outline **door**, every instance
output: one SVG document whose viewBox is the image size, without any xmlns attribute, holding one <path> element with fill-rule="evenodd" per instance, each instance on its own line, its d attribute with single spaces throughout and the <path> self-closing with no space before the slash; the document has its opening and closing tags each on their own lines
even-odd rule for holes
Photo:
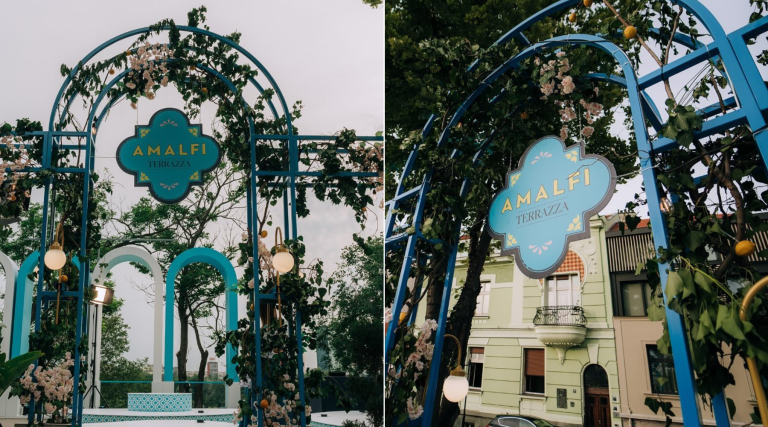
<svg viewBox="0 0 768 427">
<path fill-rule="evenodd" d="M 611 427 L 611 409 L 610 404 L 608 379 L 606 371 L 600 366 L 596 364 L 591 364 L 584 370 L 583 381 L 585 393 L 584 404 L 584 427 Z"/>
<path fill-rule="evenodd" d="M 585 427 L 611 427 L 610 404 L 607 389 L 587 389 L 586 393 L 585 408 Z"/>
</svg>

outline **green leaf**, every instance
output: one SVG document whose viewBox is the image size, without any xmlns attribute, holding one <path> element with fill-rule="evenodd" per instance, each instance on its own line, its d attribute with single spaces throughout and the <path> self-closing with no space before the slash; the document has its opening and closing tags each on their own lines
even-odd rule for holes
<svg viewBox="0 0 768 427">
<path fill-rule="evenodd" d="M 29 366 L 35 362 L 39 357 L 43 356 L 43 353 L 39 351 L 34 351 L 13 358 L 0 365 L 0 394 L 4 393 L 7 388 L 11 386 L 13 382 L 19 379 L 19 378 Z"/>
<path fill-rule="evenodd" d="M 686 269 L 681 269 L 677 271 L 683 282 L 683 292 L 682 299 L 684 299 L 691 295 L 695 295 L 695 287 L 693 279 L 690 270 Z"/>
<path fill-rule="evenodd" d="M 689 132 L 684 132 L 686 133 L 681 133 L 677 136 L 676 140 L 679 145 L 687 147 L 693 142 L 693 133 Z"/>
<path fill-rule="evenodd" d="M 674 119 L 674 123 L 676 127 L 680 130 L 684 131 L 688 131 L 690 128 L 687 118 L 685 115 L 677 115 Z"/>
<path fill-rule="evenodd" d="M 667 138 L 675 140 L 677 138 L 678 134 L 678 130 L 674 127 L 670 125 L 668 125 L 664 127 L 662 131 L 662 135 Z"/>
<path fill-rule="evenodd" d="M 660 407 L 659 402 L 657 399 L 650 397 L 646 397 L 644 402 L 645 406 L 646 406 L 654 412 L 654 414 L 658 413 L 658 411 Z"/>
<path fill-rule="evenodd" d="M 677 271 L 673 271 L 669 273 L 666 287 L 665 292 L 669 301 L 677 296 L 682 293 L 684 287 L 683 280 L 680 275 Z"/>
<path fill-rule="evenodd" d="M 638 261 L 637 266 L 635 272 L 635 276 L 636 276 L 640 275 L 645 265 L 646 264 L 642 261 Z"/>
<path fill-rule="evenodd" d="M 654 302 L 653 302 L 648 306 L 647 311 L 648 317 L 650 321 L 660 321 L 666 319 L 666 311 L 664 307 Z"/>
<path fill-rule="evenodd" d="M 694 280 L 696 284 L 708 293 L 711 294 L 713 293 L 712 283 L 713 283 L 711 279 L 706 275 L 699 271 L 695 271 Z"/>
<path fill-rule="evenodd" d="M 736 411 L 736 406 L 734 402 L 731 398 L 726 398 L 727 405 L 728 407 L 728 411 L 730 415 L 730 417 L 733 421 Z"/>
<path fill-rule="evenodd" d="M 728 316 L 729 314 L 729 308 L 723 305 L 719 305 L 718 307 L 718 311 L 716 323 L 716 329 L 721 329 L 724 321 Z"/>
<path fill-rule="evenodd" d="M 696 230 L 692 230 L 687 234 L 685 235 L 684 239 L 684 243 L 690 250 L 694 251 L 705 243 L 706 236 L 703 232 Z"/>
<path fill-rule="evenodd" d="M 737 324 L 735 316 L 729 315 L 722 321 L 722 329 L 729 335 L 739 340 L 746 340 L 746 337 L 742 331 Z"/>
</svg>

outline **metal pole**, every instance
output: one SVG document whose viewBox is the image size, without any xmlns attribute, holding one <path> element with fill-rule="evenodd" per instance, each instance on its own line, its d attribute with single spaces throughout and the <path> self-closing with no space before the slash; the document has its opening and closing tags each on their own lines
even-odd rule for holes
<svg viewBox="0 0 768 427">
<path fill-rule="evenodd" d="M 758 368 L 756 360 L 751 357 L 747 357 L 747 362 L 748 368 L 752 381 L 755 392 L 755 395 L 761 419 L 764 426 L 768 425 L 768 404 L 766 401 L 766 396 L 761 377 Z M 740 318 L 742 322 L 747 320 L 747 311 L 758 292 L 768 285 L 768 275 L 754 284 L 748 291 L 741 305 Z"/>
<path fill-rule="evenodd" d="M 464 427 L 465 425 L 466 412 L 467 404 L 468 392 L 465 396 L 463 407 L 462 416 L 462 422 L 461 427 Z M 474 367 L 474 365 L 470 362 L 467 366 L 467 375 L 471 380 Z"/>
</svg>

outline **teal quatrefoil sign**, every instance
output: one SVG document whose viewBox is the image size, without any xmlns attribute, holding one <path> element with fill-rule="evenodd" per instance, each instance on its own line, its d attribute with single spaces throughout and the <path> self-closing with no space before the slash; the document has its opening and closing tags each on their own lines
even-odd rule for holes
<svg viewBox="0 0 768 427">
<path fill-rule="evenodd" d="M 596 155 L 586 155 L 583 143 L 568 147 L 557 137 L 550 136 L 540 139 L 528 148 L 522 157 L 518 169 L 508 173 L 505 185 L 492 201 L 488 218 L 491 236 L 502 241 L 502 255 L 513 255 L 518 266 L 525 275 L 532 278 L 545 278 L 557 270 L 564 260 L 568 250 L 568 244 L 573 241 L 589 238 L 589 218 L 604 208 L 610 200 L 616 185 L 616 176 L 614 166 L 603 157 Z"/>
<path fill-rule="evenodd" d="M 205 172 L 211 171 L 219 164 L 221 156 L 220 148 L 214 139 L 202 133 L 202 126 L 198 124 L 190 124 L 188 117 L 181 111 L 169 108 L 155 112 L 147 126 L 136 126 L 135 135 L 124 140 L 117 149 L 117 160 L 121 169 L 134 176 L 134 185 L 138 187 L 147 187 L 154 198 L 163 203 L 170 204 L 178 203 L 188 195 L 193 185 L 202 185 Z"/>
</svg>

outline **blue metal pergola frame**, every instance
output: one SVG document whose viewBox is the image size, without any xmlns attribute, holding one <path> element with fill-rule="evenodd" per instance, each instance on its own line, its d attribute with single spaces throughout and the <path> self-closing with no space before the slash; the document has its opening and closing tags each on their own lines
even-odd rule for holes
<svg viewBox="0 0 768 427">
<path fill-rule="evenodd" d="M 655 247 L 668 248 L 666 221 L 660 209 L 661 194 L 651 156 L 677 147 L 677 142 L 666 137 L 650 141 L 646 120 L 658 132 L 663 126 L 658 110 L 644 90 L 705 61 L 712 61 L 723 66 L 735 96 L 725 99 L 728 112 L 718 115 L 721 111 L 719 103 L 697 111 L 706 121 L 694 137 L 705 138 L 742 124 L 751 127 L 765 167 L 768 171 L 768 133 L 764 132 L 768 110 L 768 91 L 745 41 L 768 31 L 768 17 L 764 17 L 727 35 L 713 14 L 697 0 L 670 0 L 695 16 L 706 28 L 714 40 L 706 46 L 683 34 L 676 35 L 673 40 L 693 51 L 642 77 L 637 76 L 626 54 L 615 44 L 599 36 L 578 34 L 559 36 L 533 45 L 523 33 L 536 23 L 580 3 L 582 0 L 561 0 L 539 11 L 503 35 L 493 45 L 505 44 L 515 39 L 524 49 L 491 72 L 466 99 L 456 111 L 438 139 L 438 148 L 447 142 L 453 127 L 460 123 L 462 117 L 486 89 L 503 74 L 518 67 L 522 61 L 545 49 L 571 45 L 584 45 L 599 49 L 613 56 L 622 70 L 623 77 L 591 74 L 586 77 L 620 85 L 627 89 L 637 143 L 639 161 L 647 198 Z M 387 201 L 388 212 L 385 227 L 385 247 L 387 251 L 405 245 L 402 265 L 392 309 L 395 320 L 402 309 L 418 240 L 431 245 L 438 243 L 425 238 L 421 231 L 426 198 L 432 184 L 433 168 L 429 169 L 420 185 L 406 190 L 405 183 L 415 165 L 419 147 L 416 143 L 406 162 L 393 198 Z M 684 424 L 693 427 L 702 427 L 697 391 L 684 324 L 681 315 L 665 306 Z M 432 425 L 434 404 L 443 392 L 436 389 L 441 371 L 440 366 L 460 230 L 457 226 L 453 241 L 450 245 L 436 334 L 434 353 L 428 378 L 426 399 L 420 425 L 427 427 Z M 416 204 L 409 219 L 415 233 L 395 233 L 395 211 L 406 201 L 415 198 Z M 721 392 L 712 400 L 717 426 L 731 425 L 724 396 Z M 385 365 L 389 365 L 398 322 L 393 320 L 386 331 L 385 350 Z M 476 164 L 490 145 L 492 137 L 480 145 L 472 160 Z M 659 263 L 662 287 L 666 287 L 670 264 Z M 433 114 L 421 132 L 423 141 L 429 136 L 436 118 Z M 472 184 L 466 177 L 459 194 L 465 198 Z M 413 321 L 416 311 L 416 306 L 409 314 L 409 323 Z M 466 71 L 474 71 L 478 64 L 477 60 Z M 460 155 L 454 150 L 452 157 Z"/>
<path fill-rule="evenodd" d="M 98 54 L 119 41 L 152 32 L 148 26 L 121 34 L 103 43 L 83 58 L 64 81 L 54 101 L 47 131 L 30 132 L 26 135 L 43 137 L 43 153 L 41 166 L 23 169 L 19 172 L 33 172 L 50 171 L 63 174 L 82 174 L 84 179 L 82 199 L 82 218 L 78 266 L 81 273 L 78 290 L 62 293 L 66 296 L 77 300 L 76 346 L 73 352 L 75 360 L 80 360 L 79 346 L 89 327 L 83 309 L 86 288 L 90 286 L 90 269 L 86 244 L 88 200 L 95 165 L 94 146 L 99 127 L 109 110 L 120 99 L 112 99 L 98 112 L 109 90 L 126 76 L 127 70 L 118 74 L 104 86 L 90 110 L 85 129 L 94 129 L 93 132 L 64 130 L 70 107 L 78 94 L 71 95 L 66 101 L 63 109 L 58 110 L 67 89 L 78 72 Z M 240 53 L 266 78 L 278 99 L 279 109 L 269 98 L 266 105 L 276 120 L 281 116 L 285 119 L 283 134 L 257 135 L 252 117 L 248 117 L 251 164 L 250 182 L 251 190 L 247 195 L 247 222 L 250 230 L 257 221 L 257 193 L 261 177 L 273 181 L 277 176 L 278 182 L 268 182 L 271 187 L 279 186 L 283 189 L 283 216 L 286 239 L 297 238 L 296 186 L 298 178 L 322 176 L 324 172 L 303 170 L 299 166 L 300 144 L 303 140 L 331 142 L 337 137 L 320 135 L 295 135 L 291 121 L 291 114 L 282 92 L 271 74 L 252 54 L 230 39 L 207 30 L 188 26 L 176 26 L 179 32 L 201 35 L 222 42 Z M 264 410 L 253 402 L 259 402 L 263 382 L 261 369 L 260 300 L 277 300 L 275 290 L 265 294 L 260 294 L 256 263 L 254 269 L 254 326 L 255 338 L 254 359 L 256 375 L 252 382 L 251 405 L 258 412 L 258 427 L 264 426 Z M 277 140 L 288 153 L 288 170 L 258 170 L 256 166 L 256 143 Z M 43 185 L 44 196 L 38 268 L 45 272 L 44 259 L 53 226 L 49 228 L 49 217 L 55 216 L 50 199 L 54 178 L 48 178 Z M 296 330 L 292 332 L 299 348 L 298 365 L 299 398 L 302 405 L 306 405 L 302 353 L 302 313 L 297 309 L 294 321 Z M 52 153 L 54 149 L 82 150 L 85 155 L 82 167 L 60 167 L 53 164 Z M 39 275 L 37 286 L 35 320 L 35 331 L 41 330 L 41 308 L 45 302 L 56 298 L 56 292 L 44 290 L 44 275 Z M 251 108 L 235 86 L 227 77 L 203 64 L 197 64 L 198 68 L 224 83 L 245 109 Z M 72 405 L 72 427 L 82 424 L 83 397 L 81 393 L 74 393 Z M 366 178 L 379 176 L 377 172 L 343 172 L 326 176 Z M 384 141 L 382 136 L 358 136 L 358 141 Z M 248 81 L 262 95 L 265 91 L 264 87 L 252 77 Z M 85 144 L 65 144 L 62 140 L 69 138 L 84 138 Z M 253 259 L 258 260 L 258 233 L 254 233 Z M 74 378 L 80 378 L 80 363 L 74 363 Z M 28 417 L 30 424 L 37 417 L 32 404 Z M 301 426 L 307 426 L 306 414 L 303 410 L 300 415 Z M 166 354 L 166 371 L 172 370 Z M 242 420 L 241 425 L 245 426 L 251 420 Z"/>
</svg>

